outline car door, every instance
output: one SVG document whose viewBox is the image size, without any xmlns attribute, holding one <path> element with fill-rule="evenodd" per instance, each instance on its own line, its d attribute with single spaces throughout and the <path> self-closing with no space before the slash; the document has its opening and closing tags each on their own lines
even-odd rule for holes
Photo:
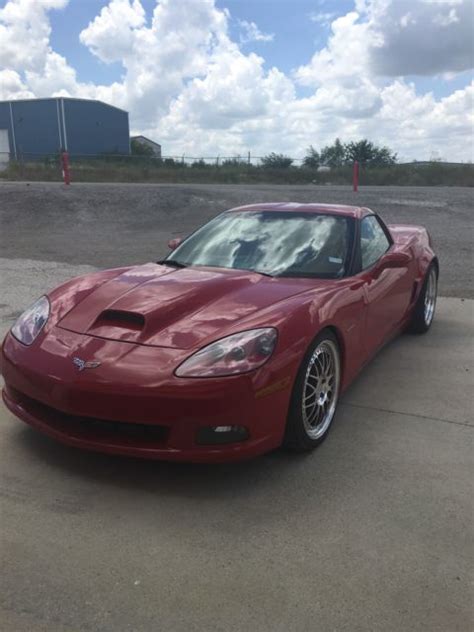
<svg viewBox="0 0 474 632">
<path fill-rule="evenodd" d="M 372 354 L 394 331 L 406 313 L 410 299 L 412 285 L 409 256 L 398 253 L 387 229 L 383 227 L 378 217 L 374 215 L 368 215 L 361 220 L 360 227 L 360 255 L 361 279 L 364 284 L 364 290 L 367 303 L 365 336 L 367 356 Z"/>
</svg>

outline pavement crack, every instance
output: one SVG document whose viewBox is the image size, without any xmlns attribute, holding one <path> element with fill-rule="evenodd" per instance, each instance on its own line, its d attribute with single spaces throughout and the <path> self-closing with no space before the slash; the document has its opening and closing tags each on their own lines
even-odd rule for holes
<svg viewBox="0 0 474 632">
<path fill-rule="evenodd" d="M 458 421 L 445 419 L 421 414 L 417 413 L 411 413 L 384 408 L 351 403 L 347 402 L 341 402 L 341 406 L 346 406 L 388 413 L 420 418 L 433 421 L 437 421 L 445 423 L 473 428 L 473 423 L 466 421 Z"/>
</svg>

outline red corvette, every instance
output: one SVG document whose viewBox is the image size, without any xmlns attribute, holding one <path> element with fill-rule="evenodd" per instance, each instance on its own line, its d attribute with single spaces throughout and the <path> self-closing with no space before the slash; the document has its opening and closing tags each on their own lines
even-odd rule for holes
<svg viewBox="0 0 474 632">
<path fill-rule="evenodd" d="M 18 319 L 2 343 L 1 368 L 5 382 L 3 397 L 6 406 L 23 421 L 66 444 L 98 451 L 151 458 L 190 461 L 230 461 L 261 454 L 283 444 L 298 451 L 313 449 L 327 436 L 341 393 L 375 352 L 398 332 L 408 327 L 419 334 L 427 331 L 432 323 L 437 295 L 438 262 L 426 229 L 417 226 L 387 225 L 369 209 L 329 205 L 281 203 L 246 206 L 224 212 L 182 241 L 169 242 L 173 252 L 161 262 L 100 272 L 72 280 L 42 297 Z"/>
</svg>

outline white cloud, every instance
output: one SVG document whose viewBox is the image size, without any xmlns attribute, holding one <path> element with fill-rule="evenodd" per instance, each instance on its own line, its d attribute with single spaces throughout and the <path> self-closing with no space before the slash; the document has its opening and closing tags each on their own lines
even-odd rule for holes
<svg viewBox="0 0 474 632">
<path fill-rule="evenodd" d="M 51 30 L 47 14 L 50 9 L 61 9 L 67 4 L 68 0 L 16 0 L 5 3 L 4 9 L 0 9 L 0 67 L 18 71 L 40 69 L 51 49 L 49 41 Z"/>
<path fill-rule="evenodd" d="M 33 92 L 29 90 L 22 80 L 20 76 L 16 71 L 8 69 L 0 70 L 0 100 L 18 99 L 25 98 L 31 98 L 35 96 Z"/>
<path fill-rule="evenodd" d="M 240 42 L 244 44 L 252 42 L 268 42 L 274 40 L 274 34 L 268 33 L 263 33 L 258 27 L 255 22 L 242 20 L 238 20 L 239 25 L 241 28 L 242 32 L 240 36 Z"/>
<path fill-rule="evenodd" d="M 410 0 L 372 0 L 363 14 L 367 20 L 370 37 L 375 39 L 368 48 L 373 72 L 382 76 L 423 75 L 430 76 L 447 72 L 461 72 L 473 67 L 472 30 L 473 18 L 473 0 L 414 1 Z"/>
<path fill-rule="evenodd" d="M 94 92 L 93 86 L 79 85 L 76 79 L 76 73 L 74 69 L 69 66 L 65 58 L 53 51 L 49 51 L 45 58 L 43 65 L 40 69 L 28 70 L 25 71 L 25 81 L 28 86 L 34 93 L 36 97 L 48 97 L 52 95 L 67 96 L 74 93 L 79 90 L 86 96 L 86 91 L 90 94 Z"/>
<path fill-rule="evenodd" d="M 135 0 L 131 3 L 127 0 L 112 0 L 109 5 L 103 7 L 99 15 L 80 33 L 80 41 L 88 47 L 101 60 L 108 63 L 121 60 L 133 50 L 135 35 L 134 30 L 142 27 L 145 23 L 145 12 L 139 0 Z"/>
<path fill-rule="evenodd" d="M 433 20 L 434 23 L 441 26 L 448 26 L 457 22 L 459 22 L 459 18 L 457 12 L 455 8 L 451 8 L 448 13 L 442 13 L 436 14 Z"/>
<path fill-rule="evenodd" d="M 114 96 L 116 104 L 134 112 L 134 124 L 144 128 L 151 121 L 157 121 L 166 114 L 172 101 L 180 95 L 188 81 L 206 74 L 215 50 L 229 42 L 227 35 L 227 13 L 215 9 L 213 0 L 199 0 L 191 4 L 169 0 L 163 0 L 155 7 L 150 25 L 145 21 L 142 7 L 139 0 L 112 0 L 80 35 L 80 39 L 103 61 L 120 61 L 125 69 L 124 80 L 119 84 L 97 87 L 102 99 L 109 100 Z"/>
<path fill-rule="evenodd" d="M 400 21 L 400 25 L 402 28 L 406 28 L 409 24 L 416 24 L 416 20 L 413 16 L 412 13 L 409 12 L 401 16 Z"/>
<path fill-rule="evenodd" d="M 328 26 L 333 19 L 337 16 L 337 13 L 333 12 L 316 11 L 318 12 L 313 12 L 309 14 L 309 18 L 311 22 L 318 24 L 322 24 L 324 26 Z"/>
<path fill-rule="evenodd" d="M 120 62 L 124 77 L 109 85 L 79 82 L 74 68 L 51 47 L 49 11 L 63 8 L 68 0 L 8 0 L 0 15 L 0 98 L 65 95 L 99 99 L 129 110 L 132 129 L 160 140 L 166 154 L 199 156 L 245 154 L 250 149 L 254 155 L 280 150 L 295 156 L 302 155 L 309 143 L 319 147 L 339 136 L 346 140 L 367 137 L 393 148 L 403 158 L 426 158 L 436 151 L 452 160 L 472 158 L 472 145 L 465 141 L 472 135 L 473 85 L 441 99 L 417 93 L 415 85 L 402 77 L 417 73 L 455 73 L 466 66 L 464 0 L 433 2 L 398 0 L 355 0 L 355 10 L 335 19 L 329 13 L 313 15 L 313 22 L 332 21 L 326 45 L 289 77 L 277 68 L 266 69 L 263 57 L 244 50 L 244 43 L 269 41 L 274 35 L 262 33 L 255 23 L 242 21 L 239 42 L 232 41 L 229 32 L 230 12 L 216 8 L 214 0 L 160 0 L 149 19 L 140 0 L 111 0 L 79 35 L 83 45 L 104 63 Z M 298 98 L 296 88 L 299 83 L 313 90 L 309 97 Z M 433 51 L 433 45 L 443 49 L 443 55 Z"/>
<path fill-rule="evenodd" d="M 316 52 L 309 63 L 297 69 L 296 78 L 303 85 L 316 86 L 329 81 L 343 85 L 354 83 L 354 79 L 364 71 L 368 64 L 368 49 L 367 42 L 369 25 L 359 20 L 359 14 L 355 12 L 350 12 L 334 20 L 331 26 L 332 33 L 329 37 L 326 47 Z"/>
</svg>

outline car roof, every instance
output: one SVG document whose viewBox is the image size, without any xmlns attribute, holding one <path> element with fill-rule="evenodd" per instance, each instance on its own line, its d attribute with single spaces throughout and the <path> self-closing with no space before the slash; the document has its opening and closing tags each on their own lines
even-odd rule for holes
<svg viewBox="0 0 474 632">
<path fill-rule="evenodd" d="M 281 202 L 279 203 L 262 203 L 246 205 L 230 209 L 230 212 L 243 211 L 249 212 L 266 211 L 287 211 L 308 212 L 330 214 L 351 217 L 356 219 L 360 219 L 366 215 L 374 213 L 370 209 L 363 207 L 346 205 L 317 203 L 303 203 Z"/>
</svg>

